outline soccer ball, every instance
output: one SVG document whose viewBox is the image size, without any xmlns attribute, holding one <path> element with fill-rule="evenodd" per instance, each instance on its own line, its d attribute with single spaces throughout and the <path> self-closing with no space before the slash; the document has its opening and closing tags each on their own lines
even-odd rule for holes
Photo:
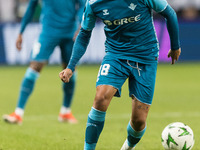
<svg viewBox="0 0 200 150">
<path fill-rule="evenodd" d="M 165 127 L 162 133 L 162 144 L 165 150 L 191 150 L 194 144 L 194 135 L 192 129 L 188 126 L 183 123 L 179 122 L 175 122 L 170 124 Z"/>
</svg>

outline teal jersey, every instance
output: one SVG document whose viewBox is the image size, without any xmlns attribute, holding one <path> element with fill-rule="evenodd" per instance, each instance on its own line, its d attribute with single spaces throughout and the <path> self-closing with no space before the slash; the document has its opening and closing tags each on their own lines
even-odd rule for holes
<svg viewBox="0 0 200 150">
<path fill-rule="evenodd" d="M 86 2 L 86 6 L 82 23 L 82 28 L 89 31 L 92 30 L 95 25 L 96 18 L 100 18 L 105 25 L 104 29 L 106 37 L 105 48 L 106 46 L 106 55 L 110 55 L 122 59 L 130 60 L 142 63 L 148 63 L 157 62 L 158 53 L 159 49 L 158 42 L 153 22 L 152 11 L 160 12 L 164 11 L 168 4 L 166 0 L 89 0 Z"/>
<path fill-rule="evenodd" d="M 85 4 L 85 0 L 42 0 L 42 10 L 40 18 L 40 21 L 42 25 L 42 29 L 41 33 L 42 35 L 51 36 L 57 36 L 61 37 L 72 38 L 76 29 L 77 29 L 78 22 L 81 22 L 82 18 L 82 14 L 84 9 Z M 27 9 L 24 17 L 22 21 L 21 32 L 21 34 L 24 30 L 26 26 L 31 20 L 39 0 L 30 0 L 29 5 Z"/>
</svg>

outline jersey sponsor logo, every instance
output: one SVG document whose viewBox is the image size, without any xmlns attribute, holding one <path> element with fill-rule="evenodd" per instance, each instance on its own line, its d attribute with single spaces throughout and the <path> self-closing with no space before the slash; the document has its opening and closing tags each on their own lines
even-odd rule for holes
<svg viewBox="0 0 200 150">
<path fill-rule="evenodd" d="M 121 25 L 130 23 L 137 22 L 140 20 L 140 15 L 141 17 L 140 13 L 139 15 L 127 18 L 117 19 L 113 21 L 107 20 L 102 21 L 107 25 L 109 26 L 114 25 Z"/>
<path fill-rule="evenodd" d="M 108 9 L 104 9 L 103 11 L 103 15 L 109 15 Z"/>
<path fill-rule="evenodd" d="M 131 3 L 129 7 L 127 7 L 134 11 L 137 6 L 138 5 L 136 5 L 132 3 Z"/>
</svg>

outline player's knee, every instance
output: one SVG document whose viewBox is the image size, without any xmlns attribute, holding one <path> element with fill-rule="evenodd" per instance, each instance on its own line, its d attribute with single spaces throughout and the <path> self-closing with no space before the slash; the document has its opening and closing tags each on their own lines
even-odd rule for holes
<svg viewBox="0 0 200 150">
<path fill-rule="evenodd" d="M 100 102 L 102 102 L 106 100 L 106 98 L 105 94 L 100 93 L 96 93 L 95 100 L 95 101 Z"/>
<path fill-rule="evenodd" d="M 39 72 L 36 71 L 29 67 L 26 72 L 25 74 L 25 78 L 26 78 L 33 81 L 37 80 L 39 76 Z"/>
<path fill-rule="evenodd" d="M 146 120 L 142 118 L 137 118 L 132 120 L 131 121 L 131 122 L 134 128 L 134 130 L 139 131 L 140 131 L 144 128 L 146 124 Z"/>
<path fill-rule="evenodd" d="M 97 93 L 95 97 L 94 104 L 95 108 L 102 111 L 106 111 L 109 103 L 108 104 L 108 99 L 107 99 L 105 94 L 101 94 Z"/>
<path fill-rule="evenodd" d="M 96 93 L 95 100 L 101 102 L 103 102 L 111 99 L 112 97 L 112 96 L 108 91 L 108 90 L 102 88 L 98 88 L 97 92 Z"/>
<path fill-rule="evenodd" d="M 106 100 L 106 96 L 103 94 L 97 93 L 95 97 L 95 103 L 102 104 L 104 104 Z"/>
<path fill-rule="evenodd" d="M 31 69 L 37 72 L 40 72 L 45 64 L 44 62 L 36 62 L 34 61 L 30 63 L 30 68 L 33 68 Z"/>
</svg>

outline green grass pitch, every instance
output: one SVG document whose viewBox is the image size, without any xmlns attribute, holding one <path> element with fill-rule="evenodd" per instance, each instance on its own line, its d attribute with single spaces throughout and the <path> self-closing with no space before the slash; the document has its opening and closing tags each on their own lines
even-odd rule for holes
<svg viewBox="0 0 200 150">
<path fill-rule="evenodd" d="M 72 107 L 72 111 L 79 121 L 79 124 L 75 125 L 60 123 L 57 120 L 58 115 L 62 100 L 61 82 L 57 74 L 61 71 L 61 66 L 49 66 L 45 67 L 35 87 L 34 92 L 31 96 L 26 108 L 23 124 L 21 126 L 15 125 L 7 124 L 0 118 L 0 150 L 82 150 L 83 148 L 85 130 L 88 112 L 89 112 L 93 103 L 93 99 L 95 95 L 95 84 L 99 66 L 95 65 L 82 65 L 78 67 L 78 72 L 76 90 Z M 174 65 L 166 64 L 159 64 L 158 67 L 157 77 L 154 98 L 148 117 L 147 130 L 141 141 L 137 146 L 136 150 L 163 150 L 161 143 L 161 133 L 165 126 L 172 122 L 183 122 L 191 127 L 193 130 L 195 138 L 195 144 L 192 150 L 200 150 L 200 67 L 200 63 L 178 63 Z M 125 83 L 122 92 L 122 97 L 113 99 L 107 112 L 105 125 L 96 148 L 98 150 L 119 150 L 121 147 L 126 137 L 126 127 L 130 118 L 131 106 L 131 101 L 128 95 L 128 90 L 127 83 Z M 0 117 L 4 114 L 13 112 L 16 105 L 20 85 L 27 66 L 0 66 Z"/>
</svg>

